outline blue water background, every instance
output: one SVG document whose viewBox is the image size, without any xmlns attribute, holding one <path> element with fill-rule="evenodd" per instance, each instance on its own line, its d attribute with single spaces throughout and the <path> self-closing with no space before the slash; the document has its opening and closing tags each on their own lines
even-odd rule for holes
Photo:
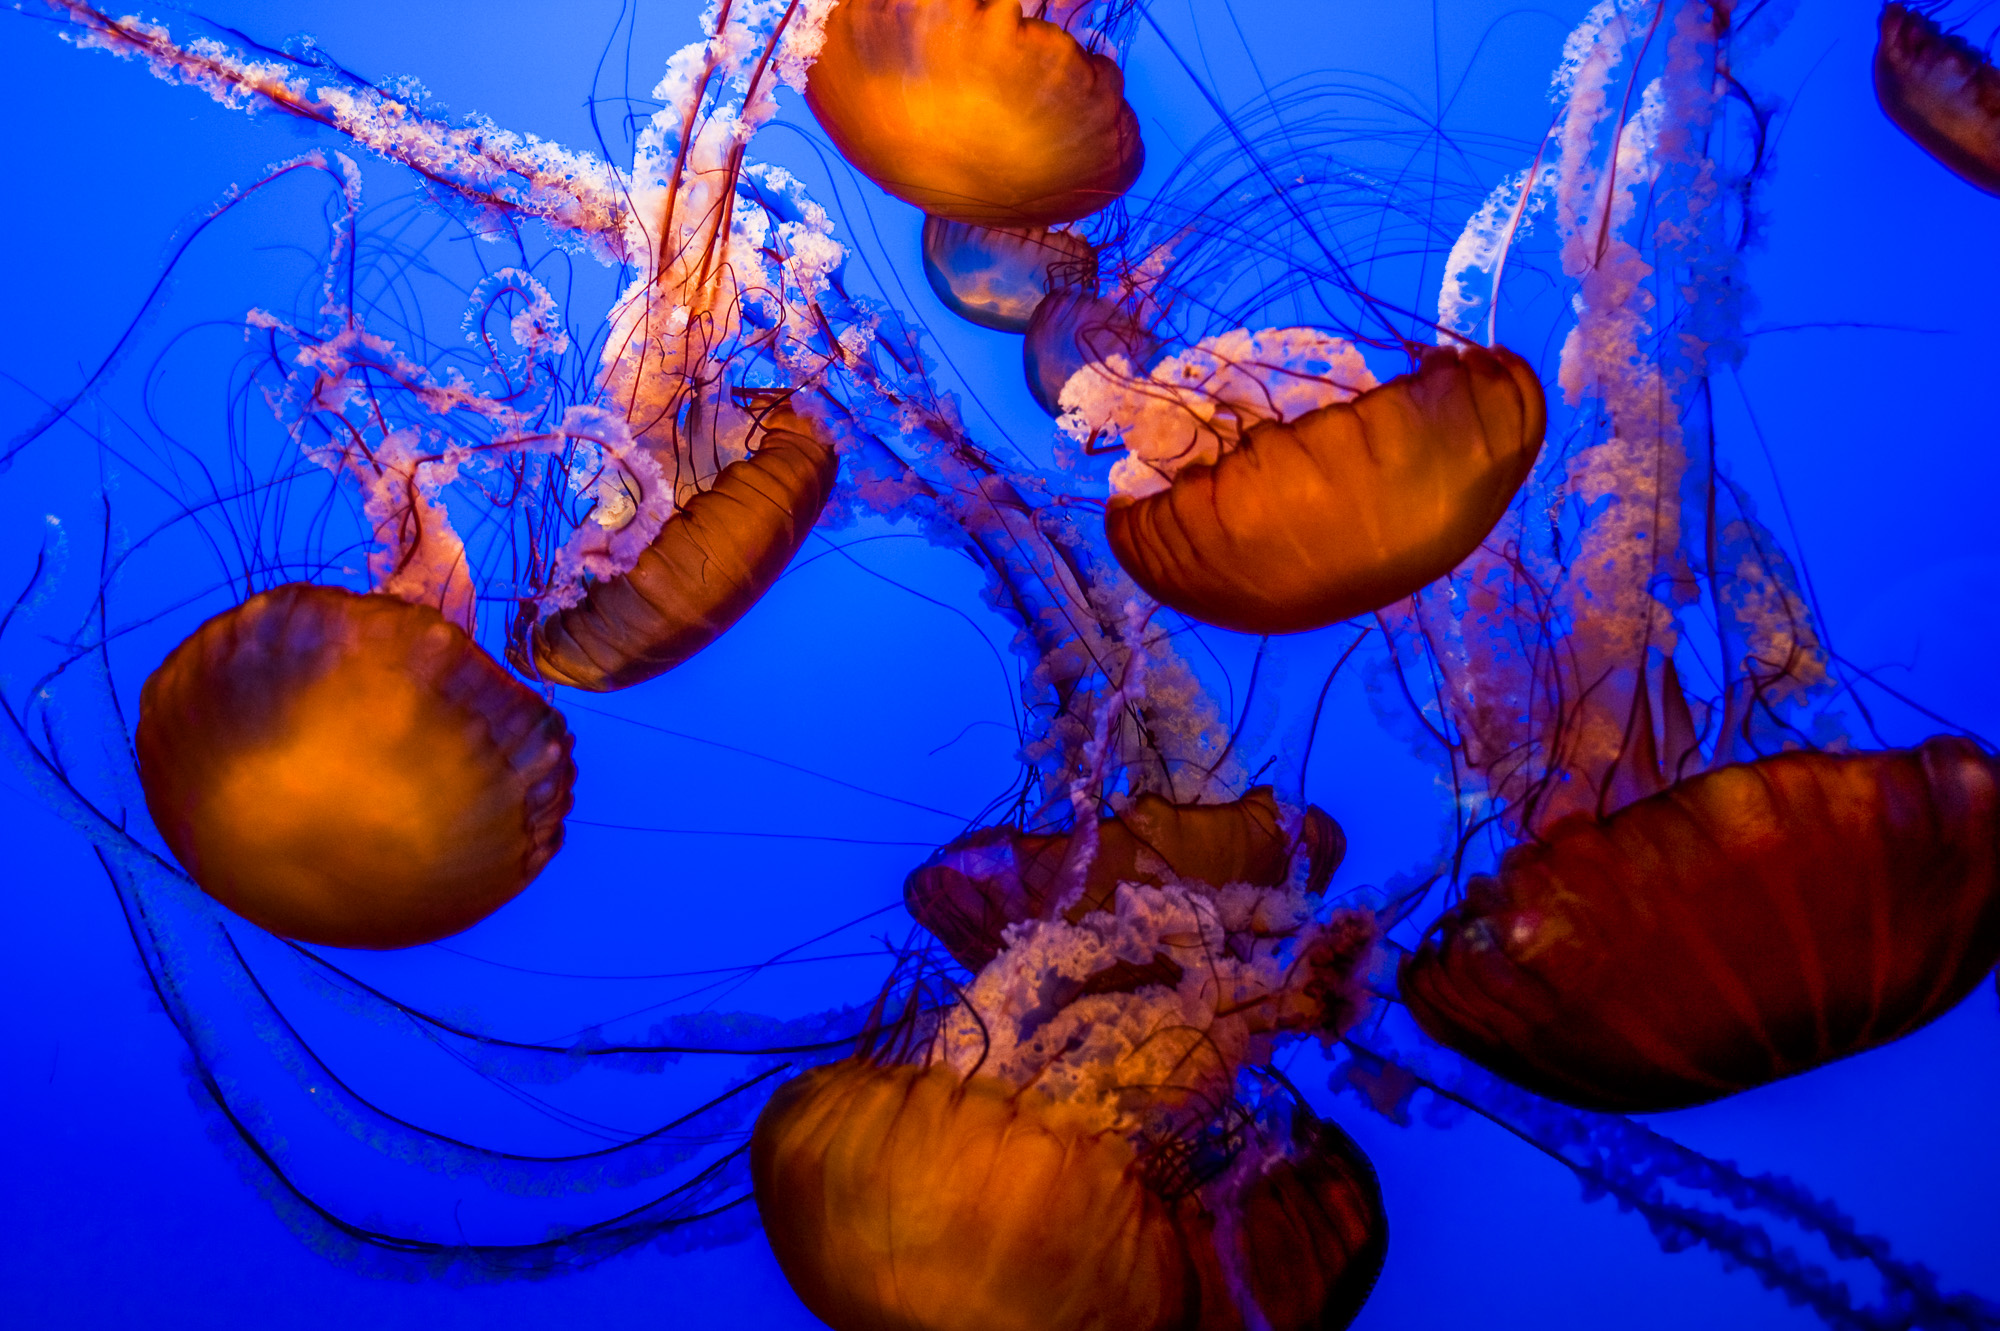
<svg viewBox="0 0 2000 1331">
<path fill-rule="evenodd" d="M 971 568 L 914 540 L 881 540 L 798 568 L 715 650 L 598 714 L 576 711 L 579 818 L 678 833 L 577 826 L 562 859 L 515 904 L 456 941 L 465 953 L 541 970 L 617 976 L 756 960 L 881 906 L 889 913 L 821 951 L 865 951 L 908 926 L 894 909 L 903 870 L 1009 777 L 1001 621 L 979 609 Z M 1856 0 L 1813 0 L 1755 72 L 1779 103 L 1765 245 L 1750 260 L 1756 334 L 1741 372 L 1717 382 L 1725 444 L 1766 518 L 1800 555 L 1834 646 L 1938 713 L 1998 736 L 2000 413 L 1989 300 L 2000 287 L 2000 204 L 1943 172 L 1881 118 L 1868 87 L 1875 11 Z M 571 1276 L 488 1285 L 383 1279 L 324 1258 L 288 1230 L 215 1136 L 215 1114 L 190 1094 L 185 1049 L 146 989 L 113 895 L 84 843 L 8 772 L 0 776 L 0 1324 L 22 1327 L 812 1327 L 759 1239 L 681 1255 L 642 1249 Z M 10 435 L 95 366 L 160 273 L 169 240 L 227 188 L 332 137 L 228 110 L 131 64 L 62 46 L 40 20 L 0 13 L 0 121 L 8 130 L 0 431 Z M 1569 1172 L 1481 1121 L 1403 1128 L 1320 1094 L 1379 1166 L 1392 1220 L 1390 1261 L 1358 1328 L 1802 1328 L 1818 1324 L 1703 1251 L 1663 1255 L 1640 1222 L 1604 1201 L 1585 1204 Z M 2000 1018 L 1990 984 L 1941 1022 L 1891 1048 L 1654 1124 L 1678 1140 L 1755 1170 L 1790 1174 L 1956 1286 L 2000 1298 L 2000 1151 L 1993 1138 Z M 694 27 L 688 4 L 642 5 L 630 68 L 596 69 L 621 13 L 608 3 L 243 3 L 201 9 L 268 42 L 302 30 L 369 78 L 412 73 L 446 106 L 580 147 L 593 145 L 586 93 L 645 89 Z M 1532 139 L 1548 123 L 1547 76 L 1580 8 L 1442 0 L 1432 8 L 1273 1 L 1237 5 L 1242 41 L 1218 6 L 1162 3 L 1157 17 L 1224 89 L 1319 68 L 1369 72 L 1432 104 L 1441 78 L 1451 123 Z M 140 377 L 177 333 L 183 349 L 159 362 L 155 426 L 192 436 L 214 428 L 245 309 L 294 304 L 323 248 L 324 183 L 283 184 L 199 241 L 121 376 Z M 1343 883 L 1379 882 L 1427 855 L 1438 815 L 1430 773 L 1376 727 L 1357 688 L 1341 688 L 1310 793 L 1344 822 L 1356 848 Z M 936 328 L 980 437 L 1047 438 L 1015 376 L 1016 341 L 954 323 L 927 291 L 914 261 L 918 215 L 841 175 L 843 235 L 861 234 L 893 299 Z M 89 531 L 100 501 L 99 457 L 77 431 L 54 431 L 0 476 L 0 585 L 24 579 L 52 514 Z M 426 953 L 375 963 L 402 990 L 531 1026 L 541 1003 L 618 1012 L 673 996 L 655 981 L 545 988 L 499 968 Z M 1140 36 L 1128 69 L 1157 170 L 1201 123 L 1184 76 L 1151 35 Z M 880 955 L 806 968 L 729 1003 L 792 1011 L 866 996 Z M 136 601 L 213 582 L 190 563 L 159 560 L 132 573 Z M 375 1091 L 422 1106 L 443 1073 L 419 1064 L 373 1068 Z M 358 153 L 372 202 L 409 189 L 401 172 Z M 1912 711 L 1882 704 L 1884 736 L 1908 742 L 1936 728 Z M 726 834 L 780 829 L 900 844 L 780 843 Z M 846 785 L 631 724 L 635 721 L 777 757 Z M 135 636 L 122 667 L 139 679 L 174 635 Z M 805 137 L 770 130 L 771 155 L 808 162 Z M 427 215 L 409 212 L 407 243 L 421 253 Z M 642 1096 L 625 1122 L 646 1122 L 666 1100 Z M 72 551 L 72 577 L 90 578 L 88 549 Z M 596 276 L 574 313 L 609 292 Z"/>
</svg>

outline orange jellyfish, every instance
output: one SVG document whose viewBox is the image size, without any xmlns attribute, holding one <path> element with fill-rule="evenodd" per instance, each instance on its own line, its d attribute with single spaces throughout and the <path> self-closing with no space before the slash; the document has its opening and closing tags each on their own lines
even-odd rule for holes
<svg viewBox="0 0 2000 1331">
<path fill-rule="evenodd" d="M 1977 744 L 1952 737 L 1885 752 L 1838 752 L 1837 674 L 1788 561 L 1727 473 L 1713 418 L 1703 411 L 1712 352 L 1693 310 L 1735 288 L 1733 242 L 1701 183 L 1732 167 L 1709 157 L 1726 28 L 1670 36 L 1660 115 L 1677 133 L 1613 133 L 1620 180 L 1605 190 L 1579 126 L 1600 122 L 1612 69 L 1645 32 L 1607 23 L 1574 48 L 1580 72 L 1552 139 L 1564 147 L 1550 187 L 1575 286 L 1558 379 L 1588 411 L 1563 460 L 1464 568 L 1382 619 L 1428 677 L 1429 733 L 1451 751 L 1453 788 L 1515 844 L 1438 919 L 1400 969 L 1402 999 L 1431 1036 L 1529 1089 L 1584 1108 L 1653 1112 L 1703 1103 L 1889 1042 L 1942 1015 L 2000 960 L 2000 766 Z M 1684 275 L 1664 295 L 1644 278 L 1668 270 Z M 1715 691 L 1695 700 L 1681 687 L 1685 670 Z M 1506 224 L 1504 207 L 1467 228 Z"/>
<path fill-rule="evenodd" d="M 1218 1218 L 1192 1193 L 1163 1192 L 1131 1142 L 991 1077 L 960 1078 L 952 1069 L 849 1061 L 809 1072 L 778 1091 L 760 1117 L 752 1147 L 752 1176 L 770 1245 L 803 1303 L 836 1331 L 892 1326 L 924 1331 L 1018 1327 L 1049 1331 L 1108 1327 L 1177 1331 L 1245 1331 L 1247 1302 L 1268 1331 L 1335 1331 L 1350 1324 L 1371 1291 L 1387 1251 L 1387 1220 L 1373 1169 L 1345 1133 L 1297 1110 L 1291 1148 L 1274 1151 Z"/>
<path fill-rule="evenodd" d="M 1073 379 L 1063 395 L 1091 431 L 1119 430 L 1133 455 L 1115 471 L 1106 522 L 1111 549 L 1134 581 L 1163 603 L 1201 621 L 1247 633 L 1265 634 L 1307 631 L 1384 607 L 1451 572 L 1497 524 L 1533 466 L 1545 429 L 1545 402 L 1537 376 L 1511 351 L 1470 347 L 1428 351 L 1417 371 L 1376 387 L 1353 353 L 1303 329 L 1208 339 L 1191 353 L 1164 361 L 1145 377 L 1102 372 Z M 1299 396 L 1313 408 L 1294 415 L 1286 397 Z"/>
<path fill-rule="evenodd" d="M 1402 996 L 1425 1031 L 1520 1085 L 1575 1106 L 1630 1112 L 1672 1109 L 1714 1100 L 1897 1039 L 1955 1007 L 2000 960 L 2000 764 L 1967 740 L 1938 738 L 1917 749 L 1862 754 L 1786 753 L 1693 776 L 1602 819 L 1573 813 L 1503 857 L 1497 878 L 1477 880 L 1401 968 Z"/>
<path fill-rule="evenodd" d="M 1136 114 L 1123 97 L 1123 75 L 1113 59 L 1087 47 L 1069 32 L 1091 7 L 1072 3 L 1053 7 L 1057 21 L 1025 17 L 1017 0 L 840 0 L 825 18 L 824 41 L 809 75 L 805 99 L 843 158 L 887 191 L 935 217 L 986 227 L 1050 226 L 1093 214 L 1129 190 L 1143 166 L 1144 153 Z"/>
<path fill-rule="evenodd" d="M 949 1067 L 888 1066 L 852 1061 L 814 1070 L 780 1088 L 762 1113 L 752 1143 L 752 1174 L 767 1237 L 788 1280 L 807 1308 L 836 1331 L 889 1326 L 916 1328 L 1192 1327 L 1201 1305 L 1201 1274 L 1189 1249 L 1186 1217 L 1142 1181 L 1132 1144 L 990 1078 L 960 1079 Z"/>
<path fill-rule="evenodd" d="M 518 669 L 538 679 L 596 691 L 618 690 L 655 677 L 699 652 L 740 619 L 782 573 L 828 502 L 838 468 L 835 449 L 821 430 L 785 405 L 798 391 L 814 392 L 845 354 L 819 301 L 844 255 L 822 210 L 805 222 L 795 181 L 767 174 L 745 158 L 750 136 L 776 113 L 778 83 L 801 78 L 793 7 L 723 6 L 708 42 L 681 52 L 669 102 L 655 119 L 660 151 L 643 150 L 636 166 L 626 239 L 637 275 L 611 313 L 597 402 L 581 410 L 564 445 L 586 442 L 594 496 L 558 549 L 532 551 L 530 585 L 508 654 Z"/>
<path fill-rule="evenodd" d="M 1095 287 L 1095 252 L 1081 236 L 1046 228 L 994 229 L 927 216 L 922 229 L 922 255 L 926 276 L 940 300 L 961 317 L 981 326 L 1004 332 L 1024 333 L 1043 298 L 1058 289 Z"/>
<path fill-rule="evenodd" d="M 1961 37 L 1944 31 L 1927 13 L 1890 2 L 1881 10 L 1874 66 L 1875 93 L 1886 116 L 1913 141 L 1965 181 L 1991 194 L 2000 195 L 2000 70 Z"/>
<path fill-rule="evenodd" d="M 796 554 L 832 493 L 838 455 L 815 426 L 786 409 L 765 416 L 759 445 L 750 455 L 724 466 L 711 488 L 697 491 L 671 515 L 628 572 L 587 584 L 579 603 L 542 618 L 509 652 L 518 668 L 542 680 L 595 691 L 612 691 L 650 679 L 680 664 L 714 641 L 759 600 Z"/>
<path fill-rule="evenodd" d="M 909 1003 L 889 1052 L 815 1069 L 779 1090 L 761 1115 L 752 1138 L 750 1170 L 772 1251 L 807 1307 L 838 1331 L 891 1326 L 937 1331 L 997 1327 L 1215 1329 L 1344 1327 L 1366 1298 L 1386 1247 L 1386 1224 L 1373 1171 L 1349 1141 L 1278 1095 L 1252 1106 L 1236 1099 L 1238 1073 L 1267 1061 L 1280 1033 L 1346 1029 L 1367 1007 L 1360 981 L 1373 947 L 1373 921 L 1353 911 L 1316 923 L 1295 889 L 1247 889 L 1231 894 L 1125 885 L 1108 911 L 1027 925 L 944 1012 L 925 1000 Z"/>
<path fill-rule="evenodd" d="M 434 609 L 388 596 L 296 583 L 265 592 L 210 620 L 173 651 L 143 687 L 136 741 L 140 777 L 151 816 L 170 849 L 205 892 L 243 917 L 283 937 L 332 946 L 393 949 L 461 932 L 520 893 L 561 846 L 574 773 L 569 735 L 561 716 Z"/>
<path fill-rule="evenodd" d="M 1305 891 L 1315 896 L 1323 890 L 1345 854 L 1345 837 L 1337 821 L 1316 806 L 1307 807 L 1296 842 L 1283 830 L 1271 787 L 1258 787 L 1237 802 L 1181 805 L 1152 792 L 1137 796 L 1118 814 L 1098 821 L 1096 847 L 1082 873 L 1083 892 L 1063 913 L 1073 923 L 1091 911 L 1108 910 L 1121 883 L 1160 884 L 1168 877 L 1214 884 L 1279 885 L 1291 875 L 1295 856 L 1303 856 Z M 905 880 L 904 898 L 913 917 L 931 931 L 962 964 L 977 972 L 999 951 L 1008 925 L 1048 916 L 1067 888 L 1064 874 L 1077 838 L 1071 833 L 1030 834 L 1005 826 L 979 830 L 946 846 Z"/>
</svg>

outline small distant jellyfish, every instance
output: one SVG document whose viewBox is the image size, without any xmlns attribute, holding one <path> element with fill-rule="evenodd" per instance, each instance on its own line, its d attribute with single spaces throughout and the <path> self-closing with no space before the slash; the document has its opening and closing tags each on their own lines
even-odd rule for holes
<svg viewBox="0 0 2000 1331">
<path fill-rule="evenodd" d="M 1088 241 L 1074 233 L 1046 228 L 1002 229 L 975 226 L 927 216 L 922 229 L 922 256 L 926 276 L 935 294 L 951 311 L 982 327 L 1013 334 L 1026 332 L 1037 308 L 1052 291 L 1096 288 L 1095 251 Z"/>
<path fill-rule="evenodd" d="M 1124 97 L 1122 72 L 1087 25 L 1093 5 L 1074 1 L 1037 7 L 1041 16 L 1027 17 L 1019 0 L 838 0 L 824 18 L 824 40 L 805 86 L 806 101 L 844 159 L 887 191 L 937 218 L 984 227 L 1045 227 L 1076 220 L 1104 208 L 1131 188 L 1144 163 L 1144 151 L 1137 116 Z"/>
<path fill-rule="evenodd" d="M 1036 402 L 1052 416 L 1060 418 L 1065 410 L 1060 399 L 1065 385 L 1086 366 L 1105 363 L 1114 355 L 1130 366 L 1150 366 L 1162 348 L 1161 340 L 1146 328 L 1143 319 L 1129 310 L 1125 303 L 1102 296 L 1091 290 L 1054 290 L 1035 307 L 1024 329 L 1023 368 L 1027 385 Z"/>
<path fill-rule="evenodd" d="M 168 656 L 143 687 L 136 741 L 140 778 L 153 822 L 189 874 L 211 896 L 256 925 L 298 941 L 353 948 L 397 948 L 435 940 L 465 929 L 516 896 L 560 848 L 574 775 L 569 734 L 559 713 L 508 673 L 436 609 L 389 596 L 295 583 L 262 593 L 207 622 Z"/>
<path fill-rule="evenodd" d="M 779 1090 L 759 1119 L 750 1150 L 757 1201 L 774 1254 L 806 1306 L 837 1331 L 889 1326 L 945 1331 L 968 1328 L 1343 1328 L 1366 1300 L 1386 1251 L 1387 1223 L 1375 1174 L 1351 1142 L 1283 1095 L 1255 1112 L 1236 1101 L 1235 1078 L 1286 1033 L 1343 1030 L 1366 1006 L 1358 981 L 1373 943 L 1372 923 L 1352 912 L 1315 924 L 1296 890 L 1240 887 L 1207 892 L 1124 885 L 1111 910 L 1027 926 L 983 972 L 911 1056 L 866 1056 L 810 1072 Z"/>
<path fill-rule="evenodd" d="M 1990 194 L 2000 195 L 2000 74 L 1989 59 L 1958 35 L 1946 32 L 1927 12 L 1890 2 L 1882 8 L 1873 69 L 1875 92 L 1885 115 L 1912 140 L 1965 181 Z"/>
<path fill-rule="evenodd" d="M 1254 634 L 1301 632 L 1381 609 L 1447 574 L 1469 556 L 1503 516 L 1538 456 L 1547 419 L 1542 391 L 1534 372 L 1512 352 L 1469 345 L 1428 351 L 1417 371 L 1378 385 L 1350 344 L 1307 328 L 1209 338 L 1141 375 L 1116 359 L 1085 368 L 1063 390 L 1067 427 L 1085 441 L 1116 439 L 1129 453 L 1113 470 L 1105 523 L 1112 550 L 1132 579 L 1163 603 L 1206 623 Z"/>
</svg>

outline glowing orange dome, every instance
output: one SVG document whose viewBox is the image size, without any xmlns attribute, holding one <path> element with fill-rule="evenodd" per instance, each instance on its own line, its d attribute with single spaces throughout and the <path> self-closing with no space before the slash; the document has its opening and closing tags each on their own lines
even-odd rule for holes
<svg viewBox="0 0 2000 1331">
<path fill-rule="evenodd" d="M 433 940 L 467 928 L 519 893 L 560 846 L 574 772 L 563 718 L 434 610 L 388 597 L 289 583 L 211 619 L 173 651 L 143 687 L 136 740 L 141 780 L 153 821 L 178 859 L 202 889 L 245 918 L 287 938 L 338 946 L 388 949 Z"/>
</svg>

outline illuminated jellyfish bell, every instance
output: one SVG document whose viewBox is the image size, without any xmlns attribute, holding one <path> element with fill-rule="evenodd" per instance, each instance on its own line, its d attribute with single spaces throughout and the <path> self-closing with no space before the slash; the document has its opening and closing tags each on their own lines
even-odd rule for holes
<svg viewBox="0 0 2000 1331">
<path fill-rule="evenodd" d="M 1857 754 L 1785 753 L 1696 775 L 1601 819 L 1574 813 L 1504 856 L 1496 877 L 1477 880 L 1401 968 L 1402 996 L 1425 1031 L 1516 1083 L 1558 1100 L 1588 1108 L 1649 1112 L 1703 1103 L 1896 1040 L 1955 1007 L 2000 961 L 2000 765 L 1968 740 L 1939 738 L 1916 749 Z"/>
<path fill-rule="evenodd" d="M 1544 397 L 1535 373 L 1511 351 L 1466 345 L 1428 351 L 1417 371 L 1378 385 L 1350 343 L 1311 329 L 1275 329 L 1214 336 L 1140 374 L 1110 358 L 1075 375 L 1062 392 L 1066 427 L 1083 443 L 1114 437 L 1128 452 L 1112 472 L 1106 524 L 1112 551 L 1133 580 L 1165 604 L 1207 623 L 1256 634 L 1299 632 L 1379 609 L 1451 572 L 1497 524 L 1534 464 L 1546 424 Z"/>
<path fill-rule="evenodd" d="M 825 17 L 824 43 L 810 71 L 804 96 L 843 158 L 887 191 L 935 217 L 987 227 L 1048 226 L 1084 217 L 1106 206 L 1129 189 L 1143 167 L 1144 153 L 1136 114 L 1124 99 L 1122 74 L 1114 60 L 1082 44 L 1066 27 L 1080 24 L 1090 5 L 1062 4 L 1054 22 L 1024 16 L 1018 0 L 840 0 Z"/>
<path fill-rule="evenodd" d="M 546 681 L 596 691 L 611 691 L 650 679 L 694 656 L 739 620 L 764 594 L 796 554 L 830 497 L 838 467 L 837 455 L 816 426 L 789 410 L 776 410 L 763 418 L 753 452 L 724 466 L 711 487 L 693 492 L 664 522 L 626 570 L 580 586 L 580 599 L 536 621 L 525 645 L 516 642 L 509 654 L 523 672 Z M 630 520 L 638 506 L 614 486 L 597 525 L 607 532 Z"/>
<path fill-rule="evenodd" d="M 928 1040 L 906 1028 L 897 1044 L 915 1053 L 851 1060 L 809 1072 L 775 1094 L 753 1133 L 750 1168 L 772 1251 L 807 1307 L 837 1331 L 886 1326 L 952 1331 L 961 1328 L 1312 1328 L 1345 1326 L 1367 1297 L 1386 1251 L 1386 1219 L 1375 1174 L 1353 1144 L 1284 1096 L 1251 1113 L 1233 1099 L 1234 1077 L 1285 1032 L 1344 1029 L 1365 1006 L 1357 978 L 1372 947 L 1373 924 L 1351 913 L 1313 924 L 1297 892 L 1243 887 L 1211 896 L 1178 888 L 1123 887 L 1112 910 L 1031 925 L 983 972 Z"/>
<path fill-rule="evenodd" d="M 767 1238 L 800 1300 L 835 1331 L 887 1325 L 928 1328 L 1004 1326 L 1161 1328 L 1186 1325 L 1200 1298 L 1200 1283 L 1176 1209 L 1144 1185 L 1130 1144 L 1056 1108 L 1021 1099 L 994 1077 L 963 1081 L 949 1066 L 886 1066 L 856 1060 L 809 1072 L 774 1094 L 753 1137 L 752 1167 Z"/>
<path fill-rule="evenodd" d="M 2000 195 L 2000 73 L 1984 55 L 1959 36 L 1945 31 L 1928 13 L 1890 2 L 1881 11 L 1874 65 L 1874 84 L 1878 100 L 1886 116 L 1917 144 L 1961 178 L 1988 193 Z"/>
<path fill-rule="evenodd" d="M 1133 798 L 1117 814 L 1098 820 L 1094 853 L 1080 866 L 1075 833 L 1032 834 L 1010 826 L 985 828 L 948 844 L 906 879 L 903 896 L 910 911 L 964 965 L 977 972 L 1002 948 L 1005 928 L 1023 921 L 1049 917 L 1071 886 L 1067 876 L 1081 871 L 1081 894 L 1062 911 L 1072 924 L 1091 911 L 1109 909 L 1121 883 L 1160 885 L 1170 878 L 1220 884 L 1245 883 L 1268 887 L 1286 883 L 1298 862 L 1308 895 L 1321 893 L 1345 854 L 1345 836 L 1336 820 L 1315 805 L 1307 807 L 1295 836 L 1288 834 L 1270 787 L 1258 787 L 1238 801 L 1218 804 L 1177 803 L 1150 791 Z"/>
<path fill-rule="evenodd" d="M 1050 292 L 1070 288 L 1095 288 L 1095 250 L 1085 239 L 1072 233 L 1045 228 L 995 229 L 927 216 L 922 229 L 922 255 L 926 276 L 940 300 L 961 317 L 981 326 L 1004 332 L 1025 333 L 1037 307 Z"/>
<path fill-rule="evenodd" d="M 439 611 L 389 596 L 295 583 L 263 593 L 208 621 L 172 652 L 144 686 L 136 738 L 140 775 L 150 813 L 164 840 L 201 888 L 235 912 L 282 937 L 335 946 L 391 949 L 437 939 L 469 927 L 518 894 L 560 847 L 574 773 L 570 738 L 560 714 L 505 671 Z"/>
</svg>

